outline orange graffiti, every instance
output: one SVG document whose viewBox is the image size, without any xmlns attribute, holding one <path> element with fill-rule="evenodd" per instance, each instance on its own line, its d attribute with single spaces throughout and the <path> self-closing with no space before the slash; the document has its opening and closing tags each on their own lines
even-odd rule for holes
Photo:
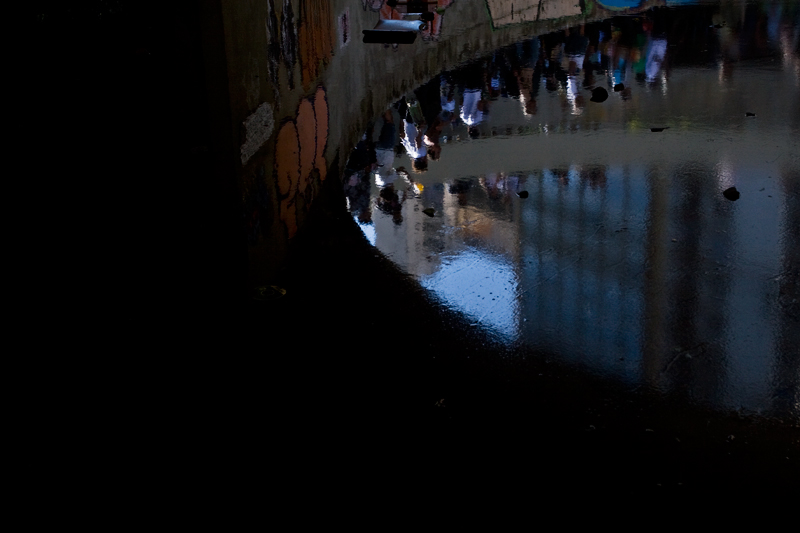
<svg viewBox="0 0 800 533">
<path fill-rule="evenodd" d="M 325 90 L 321 87 L 317 89 L 314 98 L 314 106 L 316 129 L 316 160 L 315 165 L 320 173 L 320 179 L 324 181 L 326 177 L 327 164 L 324 157 L 324 152 L 327 144 L 328 134 L 328 110 Z"/>
<path fill-rule="evenodd" d="M 327 144 L 328 130 L 328 113 L 325 89 L 320 86 L 313 96 L 302 100 L 298 107 L 295 119 L 286 121 L 279 130 L 276 141 L 275 173 L 280 202 L 280 220 L 284 222 L 289 239 L 295 236 L 297 230 L 298 198 L 303 198 L 302 209 L 308 209 L 313 201 L 313 177 L 318 174 L 321 180 L 325 179 L 327 167 L 324 152 Z"/>
<path fill-rule="evenodd" d="M 276 151 L 275 168 L 278 186 L 281 196 L 294 196 L 298 181 L 299 157 L 299 144 L 296 126 L 293 121 L 289 121 L 282 126 L 278 134 L 276 142 Z"/>
<path fill-rule="evenodd" d="M 300 6 L 299 41 L 302 81 L 304 88 L 308 88 L 317 77 L 322 66 L 331 59 L 334 40 L 334 29 L 329 2 L 324 0 L 302 0 Z"/>
<path fill-rule="evenodd" d="M 293 200 L 287 199 L 283 199 L 280 207 L 281 215 L 281 219 L 284 223 L 286 227 L 288 237 L 290 238 L 294 237 L 297 231 L 296 205 Z"/>
<path fill-rule="evenodd" d="M 316 129 L 314 109 L 312 102 L 308 99 L 304 99 L 300 104 L 298 109 L 297 122 L 298 137 L 300 146 L 300 165 L 299 172 L 300 180 L 298 186 L 298 191 L 300 195 L 305 196 L 310 174 L 314 167 L 316 160 Z"/>
</svg>

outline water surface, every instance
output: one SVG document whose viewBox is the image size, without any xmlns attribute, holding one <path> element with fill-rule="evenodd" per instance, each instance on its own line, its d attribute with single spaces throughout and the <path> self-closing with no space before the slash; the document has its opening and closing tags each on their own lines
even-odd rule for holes
<svg viewBox="0 0 800 533">
<path fill-rule="evenodd" d="M 791 2 L 761 2 L 664 8 L 529 38 L 436 77 L 408 94 L 371 123 L 349 160 L 345 184 L 349 208 L 370 241 L 445 303 L 511 346 L 524 344 L 620 381 L 684 394 L 700 404 L 800 418 L 800 84 L 800 8 Z M 724 193 L 735 186 L 738 199 Z"/>
</svg>

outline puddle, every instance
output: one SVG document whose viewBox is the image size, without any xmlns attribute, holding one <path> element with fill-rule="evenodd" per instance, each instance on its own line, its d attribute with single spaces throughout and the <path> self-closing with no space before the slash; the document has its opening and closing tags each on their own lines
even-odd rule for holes
<svg viewBox="0 0 800 533">
<path fill-rule="evenodd" d="M 800 134 L 800 8 L 781 2 L 663 8 L 526 39 L 441 75 L 406 95 L 372 123 L 351 156 L 344 184 L 350 210 L 369 241 L 448 305 L 509 344 L 524 343 L 621 381 L 684 393 L 697 402 L 725 408 L 799 417 L 800 409 Z M 732 186 L 741 194 L 734 202 L 722 193 Z M 597 98 L 596 88 L 606 89 L 607 99 Z"/>
</svg>

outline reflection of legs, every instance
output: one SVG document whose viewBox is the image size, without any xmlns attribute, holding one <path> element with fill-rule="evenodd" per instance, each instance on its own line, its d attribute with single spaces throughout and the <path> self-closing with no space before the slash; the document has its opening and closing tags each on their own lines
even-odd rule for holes
<svg viewBox="0 0 800 533">
<path fill-rule="evenodd" d="M 402 202 L 392 183 L 382 188 L 376 201 L 378 208 L 383 212 L 391 216 L 394 223 L 398 225 L 402 222 Z"/>
<path fill-rule="evenodd" d="M 408 112 L 408 106 L 406 102 L 405 95 L 395 104 L 395 108 L 396 108 L 401 118 L 406 119 Z"/>
<path fill-rule="evenodd" d="M 392 114 L 391 110 L 386 110 L 384 114 L 382 127 L 375 147 L 380 150 L 392 150 L 396 143 L 397 131 Z"/>
</svg>

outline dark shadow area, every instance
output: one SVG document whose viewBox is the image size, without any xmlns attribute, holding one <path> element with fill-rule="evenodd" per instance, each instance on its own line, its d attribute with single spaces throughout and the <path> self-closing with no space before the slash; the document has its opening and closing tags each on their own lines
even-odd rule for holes
<svg viewBox="0 0 800 533">
<path fill-rule="evenodd" d="M 250 376 L 268 398 L 269 438 L 281 448 L 277 477 L 300 490 L 312 478 L 332 491 L 341 478 L 358 479 L 360 498 L 406 497 L 451 498 L 488 490 L 500 494 L 557 500 L 563 497 L 607 501 L 644 498 L 723 500 L 731 496 L 782 497 L 798 488 L 797 473 L 785 456 L 798 450 L 798 428 L 773 420 L 756 419 L 706 410 L 679 398 L 624 387 L 523 348 L 503 346 L 462 316 L 447 309 L 367 242 L 335 191 L 330 190 L 296 240 L 291 263 L 280 282 L 287 295 L 272 302 L 250 301 L 245 331 L 251 331 L 249 352 L 263 358 L 266 381 Z M 260 333 L 285 339 L 280 350 Z"/>
<path fill-rule="evenodd" d="M 62 11 L 39 28 L 38 53 L 47 57 L 46 72 L 64 83 L 71 106 L 58 123 L 53 167 L 86 168 L 84 190 L 104 191 L 97 211 L 82 210 L 73 228 L 82 236 L 65 257 L 100 258 L 100 266 L 79 276 L 93 287 L 80 303 L 97 300 L 95 331 L 71 334 L 90 337 L 87 357 L 69 357 L 51 409 L 53 437 L 77 445 L 92 439 L 89 464 L 101 463 L 138 487 L 142 477 L 154 493 L 201 493 L 201 501 L 232 501 L 248 515 L 277 489 L 288 510 L 320 500 L 328 504 L 448 499 L 485 492 L 538 500 L 613 501 L 636 499 L 725 501 L 728 497 L 782 498 L 800 491 L 800 432 L 796 424 L 704 409 L 681 398 L 622 386 L 520 345 L 505 345 L 442 303 L 369 243 L 346 207 L 339 172 L 341 153 L 331 163 L 325 185 L 292 243 L 288 261 L 274 283 L 285 295 L 257 300 L 246 288 L 246 245 L 237 185 L 227 180 L 219 148 L 226 145 L 225 109 L 212 109 L 209 102 L 226 95 L 206 93 L 207 79 L 224 58 L 203 56 L 201 41 L 218 39 L 221 29 L 201 25 L 214 1 L 197 8 L 184 1 L 155 20 L 153 5 L 125 3 L 110 24 Z M 780 323 L 796 339 L 796 287 L 786 280 L 781 292 L 794 315 Z M 797 370 L 796 346 L 787 345 L 780 363 L 786 373 Z M 604 171 L 590 168 L 580 178 L 591 185 L 605 183 Z M 691 190 L 677 210 L 690 216 L 698 191 Z M 44 101 L 51 88 L 39 75 L 35 94 Z M 453 182 L 450 193 L 468 196 L 470 182 Z M 679 253 L 696 255 L 696 245 L 688 238 Z M 679 289 L 690 292 L 691 277 L 678 279 Z M 688 344 L 697 341 L 692 331 L 681 332 Z M 785 270 L 797 269 L 790 256 Z M 436 125 L 438 108 L 427 121 Z"/>
</svg>

